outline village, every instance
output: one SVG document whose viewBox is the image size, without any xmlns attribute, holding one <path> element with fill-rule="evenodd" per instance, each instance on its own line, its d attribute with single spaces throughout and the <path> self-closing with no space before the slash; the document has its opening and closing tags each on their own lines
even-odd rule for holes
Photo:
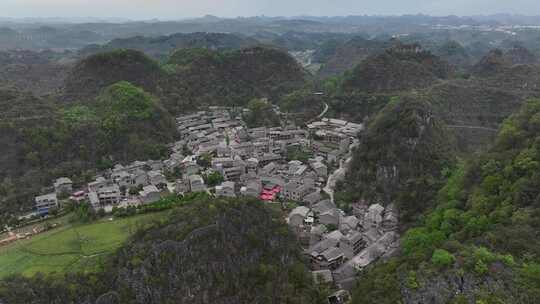
<svg viewBox="0 0 540 304">
<path fill-rule="evenodd" d="M 148 204 L 158 201 L 166 195 L 202 192 L 217 196 L 231 197 L 250 196 L 269 203 L 292 202 L 295 207 L 285 219 L 304 249 L 305 258 L 316 280 L 336 286 L 340 291 L 333 295 L 333 303 L 340 303 L 352 288 L 358 272 L 376 260 L 397 250 L 399 237 L 396 232 L 398 223 L 397 209 L 391 205 L 386 207 L 360 202 L 353 204 L 351 215 L 336 207 L 333 195 L 336 180 L 344 177 L 347 162 L 351 160 L 351 152 L 358 143 L 358 133 L 364 129 L 362 125 L 336 119 L 323 118 L 309 123 L 303 128 L 294 125 L 270 128 L 266 127 L 249 128 L 242 119 L 242 113 L 235 116 L 229 107 L 211 107 L 206 110 L 175 118 L 180 139 L 170 145 L 170 157 L 164 161 L 155 160 L 137 161 L 127 164 L 119 164 L 95 177 L 93 181 L 81 188 L 75 189 L 71 180 L 64 176 L 54 181 L 54 192 L 35 197 L 36 214 L 43 216 L 60 207 L 59 197 L 69 196 L 72 201 L 87 201 L 95 209 L 110 213 L 113 209 Z"/>
<path fill-rule="evenodd" d="M 232 118 L 230 108 L 220 107 L 211 107 L 207 110 L 175 118 L 181 140 L 170 145 L 170 157 L 164 161 L 156 160 L 136 161 L 129 164 L 119 164 L 95 177 L 93 181 L 81 188 L 74 189 L 73 183 L 68 177 L 60 177 L 53 182 L 54 192 L 35 197 L 35 207 L 37 215 L 47 215 L 49 211 L 60 207 L 59 198 L 68 194 L 71 200 L 78 201 L 87 200 L 95 210 L 103 209 L 109 213 L 112 209 L 156 202 L 166 193 L 183 194 L 193 192 L 203 192 L 226 197 L 248 196 L 257 197 L 264 201 L 290 201 L 302 204 L 312 205 L 322 200 L 329 176 L 349 155 L 351 150 L 358 142 L 356 135 L 362 130 L 362 125 L 336 119 L 326 119 L 308 124 L 306 129 L 294 126 L 269 128 L 265 127 L 248 128 L 240 115 Z"/>
</svg>

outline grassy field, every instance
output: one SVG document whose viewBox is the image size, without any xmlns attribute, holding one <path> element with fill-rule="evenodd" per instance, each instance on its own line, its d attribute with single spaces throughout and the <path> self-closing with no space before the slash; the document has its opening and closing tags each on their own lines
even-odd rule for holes
<svg viewBox="0 0 540 304">
<path fill-rule="evenodd" d="M 73 271 L 94 271 L 100 265 L 99 261 L 115 251 L 136 231 L 138 227 L 155 219 L 166 216 L 166 212 L 162 212 L 112 220 L 107 218 L 100 221 L 88 224 L 68 225 L 47 232 L 0 248 L 0 279 L 12 274 L 21 274 L 27 276 L 31 276 L 38 272 L 47 273 Z"/>
</svg>

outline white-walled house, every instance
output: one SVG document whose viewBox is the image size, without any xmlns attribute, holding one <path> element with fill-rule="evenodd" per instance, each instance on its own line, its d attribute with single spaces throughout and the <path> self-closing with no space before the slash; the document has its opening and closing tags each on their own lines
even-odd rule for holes
<svg viewBox="0 0 540 304">
<path fill-rule="evenodd" d="M 48 214 L 50 209 L 58 207 L 58 201 L 56 193 L 52 193 L 48 194 L 35 197 L 35 206 L 39 214 Z"/>
</svg>

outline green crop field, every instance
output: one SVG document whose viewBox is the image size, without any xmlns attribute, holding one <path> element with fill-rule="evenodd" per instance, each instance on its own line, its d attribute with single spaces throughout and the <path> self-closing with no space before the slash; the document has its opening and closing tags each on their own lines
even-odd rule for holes
<svg viewBox="0 0 540 304">
<path fill-rule="evenodd" d="M 94 223 L 78 225 L 69 225 L 35 236 L 30 239 L 17 242 L 0 248 L 0 278 L 13 274 L 21 274 L 27 276 L 31 276 L 38 272 L 47 273 L 73 271 L 93 271 L 100 265 L 99 261 L 115 251 L 141 226 L 155 218 L 164 217 L 167 213 L 162 213 L 149 214 L 120 219 L 111 220 L 105 219 Z"/>
</svg>

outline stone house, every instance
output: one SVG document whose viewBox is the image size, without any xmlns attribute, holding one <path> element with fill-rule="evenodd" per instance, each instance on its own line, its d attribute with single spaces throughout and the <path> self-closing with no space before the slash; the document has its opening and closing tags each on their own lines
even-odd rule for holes
<svg viewBox="0 0 540 304">
<path fill-rule="evenodd" d="M 365 217 L 364 222 L 364 228 L 368 229 L 369 228 L 376 228 L 380 226 L 383 220 L 382 216 L 384 209 L 384 207 L 379 204 L 374 204 L 369 207 L 369 208 Z"/>
<path fill-rule="evenodd" d="M 235 183 L 230 181 L 226 181 L 228 182 L 224 182 L 220 185 L 215 187 L 216 193 L 217 196 L 230 197 L 236 197 L 235 190 Z"/>
<path fill-rule="evenodd" d="M 50 209 L 59 207 L 58 206 L 58 201 L 56 193 L 52 193 L 48 194 L 35 197 L 35 207 L 38 213 L 41 214 L 48 214 Z"/>
<path fill-rule="evenodd" d="M 139 192 L 139 195 L 142 203 L 146 204 L 155 202 L 160 200 L 161 196 L 160 195 L 160 190 L 154 185 L 149 185 L 144 187 L 143 186 L 143 190 Z"/>
<path fill-rule="evenodd" d="M 185 178 L 184 179 L 180 179 L 176 180 L 175 185 L 175 192 L 179 194 L 180 193 L 185 193 L 190 192 L 190 190 L 189 179 Z"/>
<path fill-rule="evenodd" d="M 68 194 L 72 192 L 73 190 L 73 184 L 72 180 L 66 177 L 61 177 L 56 180 L 54 184 L 55 192 L 57 195 L 64 194 Z"/>
<path fill-rule="evenodd" d="M 320 201 L 314 205 L 313 206 L 312 208 L 315 215 L 319 215 L 328 211 L 336 208 L 336 205 L 329 200 L 327 199 Z"/>
<path fill-rule="evenodd" d="M 289 226 L 294 227 L 299 227 L 303 225 L 305 220 L 310 212 L 309 208 L 308 208 L 304 206 L 299 206 L 292 210 L 288 217 L 288 220 Z"/>
<path fill-rule="evenodd" d="M 120 190 L 118 185 L 111 185 L 113 186 L 108 186 L 100 188 L 96 191 L 89 191 L 88 196 L 89 200 L 92 206 L 96 209 L 106 205 L 114 205 L 120 203 L 121 195 Z"/>
<path fill-rule="evenodd" d="M 316 162 L 312 164 L 312 167 L 315 172 L 316 172 L 317 176 L 325 178 L 328 176 L 328 169 L 326 165 L 320 162 Z"/>
<path fill-rule="evenodd" d="M 340 220 L 340 225 L 339 229 L 345 234 L 346 234 L 350 231 L 357 230 L 359 227 L 360 222 L 358 218 L 355 216 L 346 216 L 348 217 L 343 217 L 341 221 Z"/>
<path fill-rule="evenodd" d="M 159 171 L 150 171 L 147 173 L 150 184 L 156 186 L 162 184 L 167 184 L 167 181 L 164 175 Z"/>
<path fill-rule="evenodd" d="M 339 209 L 335 208 L 327 211 L 321 214 L 319 214 L 318 219 L 319 223 L 326 225 L 333 225 L 337 227 L 339 227 L 341 216 L 341 212 Z"/>
<path fill-rule="evenodd" d="M 357 231 L 351 231 L 346 235 L 341 238 L 339 244 L 339 248 L 341 248 L 345 255 L 347 259 L 350 259 L 361 252 L 366 246 L 366 243 L 361 233 Z"/>
<path fill-rule="evenodd" d="M 116 184 L 120 187 L 124 187 L 129 188 L 135 185 L 134 184 L 133 178 L 131 173 L 130 175 L 127 171 L 118 171 L 113 173 L 112 172 L 111 178 L 115 184 Z"/>
<path fill-rule="evenodd" d="M 241 194 L 245 196 L 258 197 L 261 193 L 262 189 L 262 185 L 260 180 L 256 179 L 254 179 L 246 182 L 246 186 L 242 187 L 241 190 Z"/>
<path fill-rule="evenodd" d="M 336 269 L 344 262 L 345 256 L 343 252 L 340 248 L 335 247 L 331 247 L 319 253 L 313 252 L 311 256 L 311 263 L 312 269 L 317 270 L 325 269 L 334 270 Z"/>
<path fill-rule="evenodd" d="M 327 232 L 328 231 L 325 225 L 319 224 L 320 225 L 313 226 L 311 227 L 310 234 L 310 243 L 309 241 L 310 246 L 311 246 L 322 241 L 322 240 L 324 236 Z"/>
<path fill-rule="evenodd" d="M 99 176 L 101 177 L 97 177 L 95 181 L 88 183 L 88 188 L 89 192 L 96 192 L 100 189 L 107 186 L 112 184 L 111 182 L 103 177 Z"/>
<path fill-rule="evenodd" d="M 192 175 L 188 177 L 190 189 L 191 192 L 205 192 L 206 190 L 206 186 L 205 186 L 203 178 L 199 175 Z"/>
<path fill-rule="evenodd" d="M 316 189 L 315 191 L 305 196 L 302 201 L 310 206 L 312 206 L 318 202 L 321 201 L 322 197 L 322 196 L 319 189 Z"/>
</svg>

